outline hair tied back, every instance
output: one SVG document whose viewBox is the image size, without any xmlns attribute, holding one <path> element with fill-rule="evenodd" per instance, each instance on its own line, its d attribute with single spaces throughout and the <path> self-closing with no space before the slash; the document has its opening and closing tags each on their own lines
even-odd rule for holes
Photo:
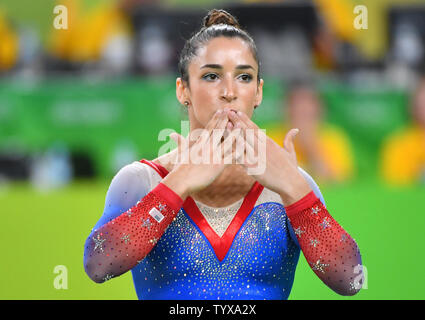
<svg viewBox="0 0 425 320">
<path fill-rule="evenodd" d="M 213 9 L 208 12 L 207 16 L 204 17 L 204 19 L 203 23 L 205 28 L 207 28 L 213 25 L 222 24 L 229 25 L 234 27 L 240 29 L 240 26 L 236 18 L 226 11 L 221 9 Z"/>
</svg>

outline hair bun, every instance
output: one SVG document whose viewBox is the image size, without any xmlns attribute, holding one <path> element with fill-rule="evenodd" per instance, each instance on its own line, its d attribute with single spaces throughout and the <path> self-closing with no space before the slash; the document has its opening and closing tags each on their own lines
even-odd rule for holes
<svg viewBox="0 0 425 320">
<path fill-rule="evenodd" d="M 220 10 L 216 9 L 211 9 L 208 13 L 206 17 L 204 17 L 204 27 L 207 28 L 211 26 L 211 25 L 222 24 L 230 25 L 235 27 L 236 28 L 240 29 L 240 26 L 236 18 L 226 11 L 221 9 Z"/>
</svg>

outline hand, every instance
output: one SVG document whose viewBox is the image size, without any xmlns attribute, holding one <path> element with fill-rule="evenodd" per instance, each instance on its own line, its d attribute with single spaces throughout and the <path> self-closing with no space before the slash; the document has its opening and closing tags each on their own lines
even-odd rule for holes
<svg viewBox="0 0 425 320">
<path fill-rule="evenodd" d="M 226 166 L 232 163 L 232 159 L 237 159 L 236 146 L 231 142 L 235 137 L 230 132 L 233 127 L 228 115 L 229 109 L 216 112 L 204 129 L 193 130 L 187 139 L 176 133 L 172 133 L 170 136 L 177 144 L 177 154 L 175 160 L 176 163 L 173 169 L 163 181 L 167 185 L 181 195 L 183 199 L 191 194 L 204 188 L 211 184 L 222 172 Z"/>
<path fill-rule="evenodd" d="M 243 112 L 232 112 L 229 114 L 232 122 L 242 129 L 245 140 L 244 156 L 238 158 L 241 164 L 247 171 L 247 173 L 254 172 L 252 175 L 257 181 L 265 187 L 281 195 L 285 205 L 292 204 L 304 196 L 312 190 L 298 169 L 293 140 L 299 129 L 292 129 L 286 134 L 282 148 L 271 139 Z"/>
</svg>

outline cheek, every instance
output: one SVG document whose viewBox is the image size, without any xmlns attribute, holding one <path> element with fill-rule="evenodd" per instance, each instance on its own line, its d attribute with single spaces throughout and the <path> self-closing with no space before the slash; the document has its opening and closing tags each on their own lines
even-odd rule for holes
<svg viewBox="0 0 425 320">
<path fill-rule="evenodd" d="M 248 86 L 243 86 L 239 89 L 239 93 L 240 97 L 248 107 L 253 106 L 256 101 L 257 95 L 257 86 L 252 86 L 254 87 Z"/>
<path fill-rule="evenodd" d="M 214 104 L 216 99 L 213 90 L 205 90 L 205 88 L 198 88 L 192 91 L 197 93 L 191 96 L 192 103 L 193 105 L 192 109 L 194 115 L 198 122 L 204 126 L 206 126 L 218 108 Z"/>
<path fill-rule="evenodd" d="M 193 103 L 196 104 L 201 105 L 208 101 L 212 101 L 215 91 L 213 87 L 213 86 L 204 85 L 204 84 L 198 82 L 194 82 L 192 87 L 191 94 L 191 98 Z"/>
</svg>

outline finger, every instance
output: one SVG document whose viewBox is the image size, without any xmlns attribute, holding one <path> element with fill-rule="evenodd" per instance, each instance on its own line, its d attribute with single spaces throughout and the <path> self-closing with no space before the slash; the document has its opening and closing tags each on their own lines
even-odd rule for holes
<svg viewBox="0 0 425 320">
<path fill-rule="evenodd" d="M 235 163 L 243 165 L 243 167 L 245 167 L 246 151 L 246 147 L 247 143 L 246 142 L 242 135 L 241 136 L 242 142 L 241 142 L 236 145 L 236 149 L 234 155 Z"/>
<path fill-rule="evenodd" d="M 248 143 L 245 143 L 245 152 L 244 154 L 245 158 L 243 159 L 246 166 L 253 165 L 256 163 L 257 155 L 255 150 L 256 150 L 255 148 Z"/>
<path fill-rule="evenodd" d="M 213 115 L 205 127 L 206 128 L 198 128 L 190 132 L 190 139 L 191 143 L 193 140 L 194 143 L 200 141 L 198 142 L 204 143 L 204 141 L 208 138 L 211 133 L 211 131 L 217 124 L 220 120 L 222 115 L 222 110 L 217 110 Z"/>
<path fill-rule="evenodd" d="M 220 156 L 218 148 L 217 148 L 226 130 L 226 125 L 228 121 L 228 118 L 225 110 L 221 112 L 218 112 L 218 118 L 213 127 L 211 126 L 213 122 L 210 123 L 208 127 L 209 130 L 203 130 L 200 139 L 196 142 L 199 144 L 199 148 L 202 148 L 203 152 L 209 156 L 205 156 L 211 160 L 211 155 L 213 158 L 213 163 L 220 163 Z"/>
<path fill-rule="evenodd" d="M 176 142 L 177 146 L 177 154 L 175 160 L 178 162 L 183 162 L 186 160 L 185 155 L 185 150 L 189 147 L 187 146 L 188 140 L 181 135 L 176 132 L 174 132 L 169 135 L 169 136 L 172 140 Z"/>
<path fill-rule="evenodd" d="M 217 111 L 214 116 L 209 122 L 205 128 L 206 129 L 202 131 L 201 138 L 201 143 L 208 143 L 215 130 L 215 129 L 219 128 L 220 129 L 224 129 L 225 126 L 227 121 L 227 115 L 225 110 L 217 110 Z"/>
<path fill-rule="evenodd" d="M 237 153 L 239 157 L 241 152 L 242 154 L 244 150 L 243 144 L 244 146 L 244 140 L 242 136 L 242 131 L 240 128 L 236 128 L 229 133 L 229 134 L 219 146 L 222 151 L 222 157 L 224 161 L 225 159 L 225 163 L 234 163 L 232 162 L 235 158 L 236 154 Z"/>
<path fill-rule="evenodd" d="M 224 113 L 221 118 L 217 123 L 215 128 L 213 128 L 210 135 L 210 139 L 212 140 L 212 148 L 216 148 L 221 141 L 223 136 L 225 138 L 229 136 L 230 131 L 228 128 L 229 124 L 228 117 L 225 110 Z"/>
<path fill-rule="evenodd" d="M 239 111 L 236 113 L 236 117 L 238 117 L 238 119 L 244 123 L 247 128 L 253 129 L 256 134 L 257 132 L 261 131 L 261 130 L 244 112 Z"/>
<path fill-rule="evenodd" d="M 220 109 L 216 111 L 214 115 L 204 128 L 210 133 L 212 129 L 214 129 L 217 125 L 226 115 L 226 111 L 221 109 Z"/>
<path fill-rule="evenodd" d="M 179 148 L 182 144 L 183 140 L 185 140 L 185 138 L 181 136 L 181 135 L 176 132 L 172 132 L 169 136 L 172 140 L 176 142 L 176 143 Z"/>
<path fill-rule="evenodd" d="M 295 150 L 293 141 L 295 137 L 299 132 L 299 129 L 295 128 L 289 130 L 284 139 L 283 145 L 287 152 L 288 151 L 290 153 L 295 153 Z"/>
<path fill-rule="evenodd" d="M 260 143 L 265 143 L 266 139 L 265 133 L 253 122 L 250 120 L 248 116 L 244 113 L 239 111 L 238 113 L 233 113 L 235 112 L 230 113 L 230 116 L 233 122 L 239 127 L 243 128 L 246 133 L 245 135 L 248 142 L 249 143 L 255 148 L 255 142 Z"/>
</svg>

